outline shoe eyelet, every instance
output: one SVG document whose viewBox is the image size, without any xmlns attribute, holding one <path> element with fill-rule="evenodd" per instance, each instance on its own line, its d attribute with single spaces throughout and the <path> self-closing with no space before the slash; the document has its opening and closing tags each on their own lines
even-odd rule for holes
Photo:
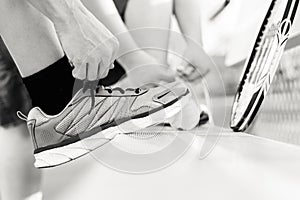
<svg viewBox="0 0 300 200">
<path fill-rule="evenodd" d="M 136 94 L 139 94 L 141 91 L 140 87 L 139 89 L 138 87 L 135 91 Z"/>
</svg>

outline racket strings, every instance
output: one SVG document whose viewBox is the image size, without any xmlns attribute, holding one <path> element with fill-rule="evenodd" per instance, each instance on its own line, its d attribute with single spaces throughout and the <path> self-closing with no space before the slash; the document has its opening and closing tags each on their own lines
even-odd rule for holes
<svg viewBox="0 0 300 200">
<path fill-rule="evenodd" d="M 297 47 L 291 55 L 291 50 L 284 54 L 283 58 L 281 61 L 281 66 L 277 72 L 269 92 L 262 107 L 260 114 L 256 120 L 254 124 L 253 130 L 250 132 L 257 134 L 257 135 L 295 144 L 300 144 L 300 138 L 299 134 L 300 126 L 300 79 L 300 47 Z M 286 56 L 289 59 L 285 59 Z"/>
<path fill-rule="evenodd" d="M 258 87 L 257 86 L 257 81 L 261 78 L 262 70 L 266 61 L 266 57 L 268 56 L 270 52 L 269 50 L 274 43 L 275 39 L 276 39 L 276 35 L 278 28 L 279 27 L 273 24 L 272 24 L 270 28 L 269 28 L 265 24 L 264 30 L 257 47 L 256 49 L 257 53 L 255 57 L 254 58 L 249 71 L 246 76 L 246 80 L 242 89 L 238 103 L 236 103 L 235 108 L 236 111 L 233 116 L 233 119 L 236 120 L 240 119 L 243 115 L 252 98 L 253 94 L 254 93 L 255 93 Z"/>
<path fill-rule="evenodd" d="M 280 54 L 282 50 L 280 48 L 280 33 L 281 23 L 280 21 L 272 19 L 272 15 L 276 7 L 271 11 L 271 14 L 263 27 L 262 34 L 259 39 L 257 43 L 257 47 L 255 49 L 256 53 L 252 63 L 251 63 L 249 72 L 246 75 L 245 81 L 239 97 L 238 101 L 234 106 L 235 113 L 233 115 L 233 120 L 238 120 L 242 118 L 251 100 L 252 100 L 253 94 L 257 92 L 266 81 L 268 81 L 268 85 L 265 86 L 264 90 L 267 91 L 270 84 L 275 74 L 277 62 L 279 62 Z"/>
</svg>

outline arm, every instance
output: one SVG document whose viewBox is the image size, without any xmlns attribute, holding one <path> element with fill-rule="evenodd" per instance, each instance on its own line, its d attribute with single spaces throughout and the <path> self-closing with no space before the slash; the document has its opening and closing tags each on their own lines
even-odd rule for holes
<svg viewBox="0 0 300 200">
<path fill-rule="evenodd" d="M 174 81 L 174 73 L 169 69 L 159 64 L 159 61 L 146 52 L 140 48 L 133 38 L 130 32 L 127 27 L 122 20 L 112 0 L 82 0 L 83 4 L 96 16 L 98 20 L 102 22 L 118 39 L 120 43 L 120 48 L 118 54 L 119 57 L 117 58 L 120 63 L 125 69 L 130 80 L 123 81 L 122 85 L 129 87 L 134 87 L 142 85 L 146 83 L 153 82 L 158 82 L 162 80 L 169 82 Z M 138 51 L 131 52 L 136 49 Z"/>
<path fill-rule="evenodd" d="M 90 80 L 95 80 L 106 76 L 110 67 L 116 56 L 118 48 L 118 41 L 103 24 L 94 17 L 82 4 L 80 0 L 28 0 L 30 3 L 53 22 L 56 32 L 63 48 L 70 61 L 74 64 L 73 74 L 75 78 L 83 79 L 87 78 Z M 88 66 L 88 74 L 86 69 Z"/>
<path fill-rule="evenodd" d="M 118 39 L 120 43 L 120 48 L 118 54 L 119 56 L 118 60 L 127 71 L 129 71 L 137 66 L 148 64 L 154 64 L 158 63 L 154 58 L 144 51 L 140 50 L 130 54 L 125 55 L 126 53 L 140 48 L 135 41 L 127 27 L 122 20 L 113 1 L 111 0 L 81 0 L 86 7 L 95 15 L 97 19 L 103 23 Z"/>
<path fill-rule="evenodd" d="M 72 12 L 71 8 L 72 8 L 71 4 L 75 4 L 78 2 L 75 0 L 70 1 L 66 0 L 54 0 L 56 1 L 50 0 L 28 0 L 31 4 L 46 16 L 55 24 L 53 25 L 66 25 L 68 22 L 68 20 L 72 19 Z"/>
</svg>

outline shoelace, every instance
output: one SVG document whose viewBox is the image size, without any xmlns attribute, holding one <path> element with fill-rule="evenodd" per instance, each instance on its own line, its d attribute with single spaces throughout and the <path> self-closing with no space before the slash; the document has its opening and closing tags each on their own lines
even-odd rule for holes
<svg viewBox="0 0 300 200">
<path fill-rule="evenodd" d="M 83 83 L 83 88 L 82 90 L 84 94 L 87 90 L 90 90 L 91 102 L 91 107 L 89 113 L 89 115 L 95 106 L 95 93 L 98 93 L 100 89 L 105 90 L 109 93 L 112 94 L 114 90 L 116 90 L 120 92 L 121 94 L 125 94 L 126 91 L 133 91 L 137 94 L 139 94 L 141 90 L 140 88 L 134 89 L 129 88 L 125 90 L 121 88 L 115 88 L 113 89 L 109 87 L 102 87 L 98 85 L 98 80 L 93 81 L 89 81 L 87 77 L 88 75 L 89 66 L 90 65 L 86 64 L 86 78 Z M 98 66 L 98 72 L 97 72 L 99 75 L 100 66 Z"/>
<path fill-rule="evenodd" d="M 82 90 L 84 94 L 87 90 L 90 90 L 91 102 L 91 107 L 89 113 L 90 114 L 95 105 L 95 92 L 97 88 L 98 84 L 98 81 L 91 81 L 85 80 L 83 84 L 83 90 Z"/>
<path fill-rule="evenodd" d="M 90 90 L 91 103 L 91 107 L 89 113 L 88 113 L 89 115 L 95 106 L 95 93 L 97 93 L 101 90 L 99 89 L 105 90 L 109 93 L 111 94 L 116 90 L 120 92 L 121 94 L 125 94 L 126 91 L 136 92 L 134 93 L 139 94 L 141 91 L 140 87 L 135 89 L 129 88 L 125 90 L 121 88 L 118 87 L 113 89 L 109 87 L 105 87 L 101 86 L 98 85 L 99 80 L 91 81 L 89 81 L 87 77 L 88 73 L 88 63 L 86 66 L 86 78 L 83 82 L 83 87 L 82 92 L 84 93 L 88 90 Z M 27 116 L 22 113 L 21 111 L 17 111 L 17 116 L 22 120 L 27 121 Z M 99 72 L 99 67 L 98 70 Z"/>
<path fill-rule="evenodd" d="M 90 114 L 92 110 L 95 106 L 95 94 L 99 93 L 100 89 L 105 90 L 112 95 L 113 91 L 118 91 L 122 94 L 125 94 L 127 90 L 128 91 L 134 92 L 137 94 L 139 94 L 141 91 L 140 87 L 135 89 L 129 88 L 125 90 L 121 88 L 118 87 L 113 89 L 109 87 L 98 86 L 98 81 L 91 81 L 85 80 L 83 84 L 83 93 L 84 93 L 88 90 L 90 90 L 91 103 L 91 107 L 89 113 Z"/>
</svg>

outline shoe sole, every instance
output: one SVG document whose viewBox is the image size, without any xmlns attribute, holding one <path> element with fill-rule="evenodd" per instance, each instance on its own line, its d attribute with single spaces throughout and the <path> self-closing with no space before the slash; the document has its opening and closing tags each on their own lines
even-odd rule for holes
<svg viewBox="0 0 300 200">
<path fill-rule="evenodd" d="M 154 125 L 160 123 L 165 120 L 170 120 L 178 114 L 182 108 L 187 104 L 191 94 L 188 94 L 173 104 L 161 110 L 142 118 L 133 119 L 116 126 L 108 128 L 92 136 L 71 144 L 65 146 L 52 149 L 48 150 L 38 153 L 34 154 L 35 160 L 34 166 L 37 168 L 48 168 L 58 166 L 70 162 L 83 156 L 93 151 L 109 142 L 113 139 L 119 134 L 124 134 L 137 131 Z"/>
</svg>

